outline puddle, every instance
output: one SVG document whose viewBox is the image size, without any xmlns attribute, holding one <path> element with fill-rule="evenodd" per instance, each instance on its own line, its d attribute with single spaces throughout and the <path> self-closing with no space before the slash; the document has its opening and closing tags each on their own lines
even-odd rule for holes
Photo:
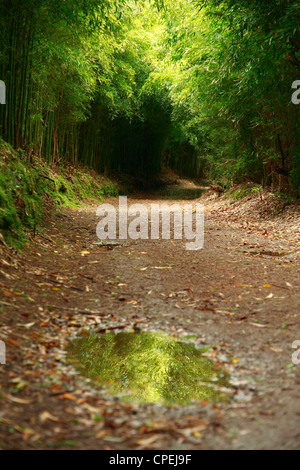
<svg viewBox="0 0 300 470">
<path fill-rule="evenodd" d="M 217 368 L 214 363 L 204 356 L 205 350 L 196 348 L 194 344 L 181 342 L 175 338 L 166 336 L 162 334 L 145 332 L 137 333 L 122 332 L 118 334 L 112 334 L 98 335 L 94 333 L 83 335 L 70 343 L 67 349 L 69 361 L 73 363 L 78 372 L 83 376 L 91 379 L 93 386 L 100 386 L 123 401 L 141 403 L 149 403 L 170 405 L 175 404 L 185 405 L 195 401 L 223 401 L 227 397 L 225 387 L 229 387 L 229 378 L 228 374 Z"/>
<path fill-rule="evenodd" d="M 246 250 L 242 252 L 252 255 L 257 255 L 275 257 L 282 257 L 291 254 L 291 252 L 281 252 L 263 251 L 248 251 Z"/>
<path fill-rule="evenodd" d="M 94 243 L 93 246 L 94 247 L 96 246 L 101 248 L 105 248 L 108 250 L 113 250 L 114 248 L 118 248 L 123 246 L 127 246 L 128 244 L 124 241 L 105 240 L 101 240 Z"/>
</svg>

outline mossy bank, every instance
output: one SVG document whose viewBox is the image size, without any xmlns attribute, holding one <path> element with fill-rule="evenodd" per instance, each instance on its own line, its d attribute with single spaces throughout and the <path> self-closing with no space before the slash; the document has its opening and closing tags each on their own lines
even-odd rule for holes
<svg viewBox="0 0 300 470">
<path fill-rule="evenodd" d="M 62 166 L 61 162 L 59 167 L 50 166 L 37 157 L 29 157 L 21 151 L 17 152 L 9 145 L 0 139 L 0 231 L 8 244 L 20 249 L 30 235 L 36 231 L 40 223 L 48 212 L 58 206 L 77 205 L 86 200 L 102 200 L 106 196 L 118 196 L 120 191 L 120 185 L 116 182 L 85 167 Z"/>
</svg>

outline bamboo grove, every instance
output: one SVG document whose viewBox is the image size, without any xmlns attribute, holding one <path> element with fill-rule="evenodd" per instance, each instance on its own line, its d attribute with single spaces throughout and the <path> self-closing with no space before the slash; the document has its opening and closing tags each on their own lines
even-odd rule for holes
<svg viewBox="0 0 300 470">
<path fill-rule="evenodd" d="M 51 164 L 81 163 L 102 172 L 119 172 L 150 177 L 160 172 L 164 165 L 183 175 L 221 181 L 225 184 L 250 180 L 299 194 L 300 180 L 299 107 L 292 102 L 292 84 L 300 78 L 299 28 L 300 20 L 300 5 L 293 0 L 167 0 L 163 2 L 145 0 L 0 0 L 0 79 L 6 83 L 7 105 L 0 105 L 0 137 L 30 157 L 35 154 Z"/>
</svg>

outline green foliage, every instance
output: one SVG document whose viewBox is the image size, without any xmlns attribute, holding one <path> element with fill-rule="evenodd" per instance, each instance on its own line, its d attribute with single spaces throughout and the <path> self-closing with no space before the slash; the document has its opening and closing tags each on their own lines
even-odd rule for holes
<svg viewBox="0 0 300 470">
<path fill-rule="evenodd" d="M 31 167 L 20 159 L 16 152 L 14 152 L 10 146 L 0 141 L 0 229 L 4 234 L 5 238 L 10 242 L 14 241 L 19 246 L 25 239 L 23 228 L 28 229 L 33 229 L 36 224 L 40 221 L 42 216 L 43 198 L 45 189 L 39 178 L 37 171 L 32 171 Z"/>
<path fill-rule="evenodd" d="M 197 349 L 193 344 L 179 342 L 177 339 L 156 333 L 140 333 L 127 333 L 100 335 L 86 335 L 80 337 L 70 344 L 68 350 L 69 360 L 73 362 L 82 374 L 92 380 L 94 385 L 105 385 L 113 395 L 122 394 L 124 400 L 145 403 L 159 403 L 167 405 L 185 405 L 195 400 L 200 401 L 206 399 L 212 401 L 226 398 L 225 394 L 221 392 L 213 385 L 217 384 L 224 386 L 228 385 L 228 375 L 218 368 L 202 354 L 206 351 Z"/>
<path fill-rule="evenodd" d="M 94 172 L 81 168 L 66 167 L 54 169 L 38 159 L 31 163 L 21 152 L 17 153 L 7 144 L 0 140 L 0 230 L 4 235 L 7 242 L 20 248 L 26 239 L 27 231 L 33 232 L 44 216 L 44 208 L 55 206 L 75 206 L 85 200 L 100 200 L 106 196 L 119 196 L 119 185 L 107 178 L 101 177 Z"/>
<path fill-rule="evenodd" d="M 299 78 L 300 58 L 300 43 L 299 32 L 300 8 L 296 0 L 140 0 L 13 0 L 0 0 L 0 77 L 7 84 L 7 106 L 0 106 L 0 135 L 16 149 L 22 148 L 26 153 L 40 156 L 49 163 L 59 165 L 81 163 L 105 174 L 116 172 L 151 177 L 167 165 L 180 174 L 220 181 L 241 183 L 250 179 L 257 184 L 270 185 L 299 194 L 300 178 L 299 145 L 299 108 L 291 103 L 291 84 Z"/>
</svg>

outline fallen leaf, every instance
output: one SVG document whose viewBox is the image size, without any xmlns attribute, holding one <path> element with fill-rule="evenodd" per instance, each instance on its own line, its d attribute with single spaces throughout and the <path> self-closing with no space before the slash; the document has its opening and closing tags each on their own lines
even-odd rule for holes
<svg viewBox="0 0 300 470">
<path fill-rule="evenodd" d="M 43 411 L 45 412 L 40 413 L 39 418 L 42 423 L 43 423 L 49 420 L 56 422 L 60 422 L 60 420 L 56 417 L 47 411 Z"/>
<path fill-rule="evenodd" d="M 28 404 L 32 403 L 32 400 L 24 399 L 13 396 L 8 394 L 4 394 L 4 397 L 11 401 L 15 403 L 22 404 Z"/>
<path fill-rule="evenodd" d="M 73 401 L 77 401 L 77 399 L 73 394 L 66 392 L 68 393 L 65 393 L 61 395 L 60 394 L 60 399 L 65 399 Z"/>
<path fill-rule="evenodd" d="M 249 322 L 249 324 L 260 328 L 267 328 L 267 325 L 264 325 L 262 324 Z"/>
</svg>

